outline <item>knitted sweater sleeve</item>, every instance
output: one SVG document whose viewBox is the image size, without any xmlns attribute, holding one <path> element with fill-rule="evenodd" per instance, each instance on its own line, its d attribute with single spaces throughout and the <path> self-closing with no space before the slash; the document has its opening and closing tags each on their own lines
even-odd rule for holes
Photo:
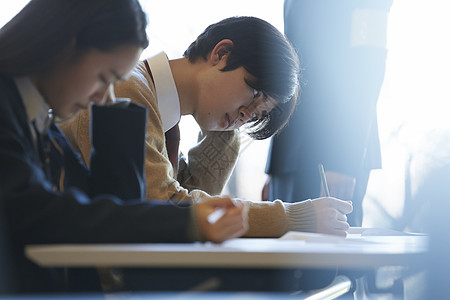
<svg viewBox="0 0 450 300">
<path fill-rule="evenodd" d="M 212 195 L 217 195 L 221 193 L 232 172 L 236 163 L 239 152 L 240 140 L 238 130 L 221 132 L 213 131 L 206 131 L 202 130 L 199 134 L 198 143 L 189 150 L 187 161 L 184 157 L 180 157 L 178 169 L 178 180 L 182 186 L 190 190 L 200 189 Z"/>
</svg>

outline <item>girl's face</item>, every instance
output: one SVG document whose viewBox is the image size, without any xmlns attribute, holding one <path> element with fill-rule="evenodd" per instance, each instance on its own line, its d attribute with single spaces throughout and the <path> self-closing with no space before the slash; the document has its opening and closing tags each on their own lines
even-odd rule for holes
<svg viewBox="0 0 450 300">
<path fill-rule="evenodd" d="M 246 81 L 254 78 L 242 67 L 229 71 L 224 72 L 220 70 L 227 64 L 225 56 L 217 65 L 207 70 L 200 79 L 200 86 L 198 96 L 198 101 L 193 115 L 199 125 L 204 129 L 214 131 L 225 131 L 237 129 L 245 123 L 253 119 L 259 119 L 265 112 L 268 113 L 276 106 L 276 101 L 269 97 L 265 97 L 262 92 L 256 90 L 249 86 Z"/>
<path fill-rule="evenodd" d="M 96 50 L 91 50 L 76 60 L 70 59 L 65 63 L 58 66 L 51 72 L 41 78 L 38 77 L 34 78 L 38 89 L 42 94 L 52 109 L 55 116 L 65 119 L 71 116 L 82 109 L 87 109 L 91 103 L 102 104 L 109 95 L 112 89 L 112 85 L 118 81 L 125 80 L 129 73 L 136 63 L 143 49 L 136 46 L 123 46 L 112 52 L 107 53 Z"/>
</svg>

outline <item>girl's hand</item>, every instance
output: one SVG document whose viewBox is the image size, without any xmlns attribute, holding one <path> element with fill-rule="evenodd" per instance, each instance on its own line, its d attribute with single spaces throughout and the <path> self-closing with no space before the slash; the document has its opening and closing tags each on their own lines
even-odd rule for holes
<svg viewBox="0 0 450 300">
<path fill-rule="evenodd" d="M 248 230 L 247 212 L 244 204 L 240 202 L 236 203 L 228 196 L 224 197 L 215 196 L 209 199 L 199 202 L 195 204 L 197 219 L 201 235 L 205 239 L 216 243 L 220 243 L 228 239 L 239 237 L 243 235 Z M 222 209 L 222 213 L 218 211 Z"/>
</svg>

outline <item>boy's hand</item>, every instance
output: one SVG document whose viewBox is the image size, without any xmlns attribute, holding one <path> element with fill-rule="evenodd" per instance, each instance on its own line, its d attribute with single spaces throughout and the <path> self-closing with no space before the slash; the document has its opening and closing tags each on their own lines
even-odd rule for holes
<svg viewBox="0 0 450 300">
<path fill-rule="evenodd" d="M 248 230 L 247 214 L 243 203 L 236 203 L 232 201 L 230 197 L 220 197 L 216 196 L 206 200 L 198 202 L 195 206 L 198 223 L 201 235 L 207 240 L 217 243 L 220 243 L 228 239 L 235 238 L 243 235 Z M 219 210 L 223 210 L 223 215 L 220 213 L 214 213 Z"/>
<path fill-rule="evenodd" d="M 319 233 L 332 234 L 342 236 L 346 236 L 346 232 L 349 228 L 349 224 L 347 222 L 347 218 L 346 214 L 351 213 L 353 209 L 351 201 L 345 201 L 330 197 L 324 197 L 311 200 L 315 210 L 317 226 L 315 230 Z"/>
</svg>

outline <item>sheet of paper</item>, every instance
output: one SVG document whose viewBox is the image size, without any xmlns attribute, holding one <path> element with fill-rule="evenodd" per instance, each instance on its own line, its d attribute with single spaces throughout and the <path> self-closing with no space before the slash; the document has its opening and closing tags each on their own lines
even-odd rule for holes
<svg viewBox="0 0 450 300">
<path fill-rule="evenodd" d="M 347 234 L 351 235 L 372 236 L 401 236 L 416 235 L 418 234 L 408 233 L 404 232 L 390 229 L 382 228 L 374 228 L 354 227 L 350 227 L 350 228 L 347 232 Z"/>
<path fill-rule="evenodd" d="M 303 232 L 289 231 L 279 239 L 282 240 L 303 240 L 308 243 L 324 243 L 341 244 L 346 243 L 344 244 L 359 243 L 364 242 L 360 235 L 354 236 L 351 238 L 339 236 L 325 234 L 315 233 Z"/>
</svg>

